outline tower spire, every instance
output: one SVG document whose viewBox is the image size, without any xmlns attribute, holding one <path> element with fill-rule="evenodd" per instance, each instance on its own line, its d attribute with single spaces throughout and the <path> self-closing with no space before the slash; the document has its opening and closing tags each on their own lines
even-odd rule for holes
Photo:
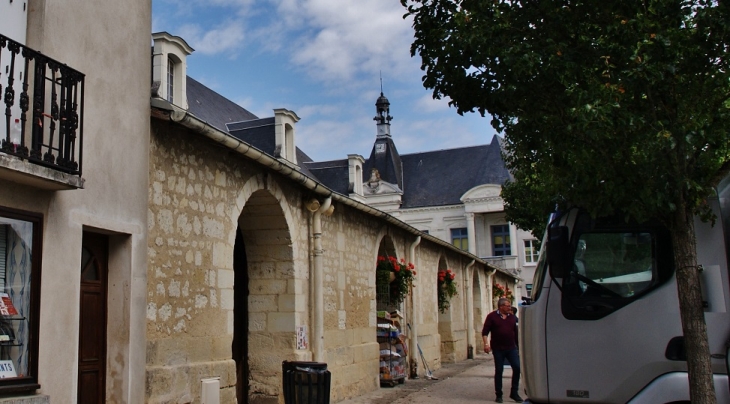
<svg viewBox="0 0 730 404">
<path fill-rule="evenodd" d="M 389 113 L 389 107 L 390 103 L 388 99 L 384 96 L 383 92 L 382 73 L 381 74 L 380 81 L 381 87 L 381 91 L 380 96 L 377 100 L 375 104 L 376 108 L 376 115 L 374 119 L 377 123 L 377 138 L 390 137 L 390 122 L 393 118 Z"/>
</svg>

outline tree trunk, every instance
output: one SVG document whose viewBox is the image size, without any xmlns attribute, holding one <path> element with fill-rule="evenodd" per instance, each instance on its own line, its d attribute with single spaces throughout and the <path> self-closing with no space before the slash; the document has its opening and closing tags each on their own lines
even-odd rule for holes
<svg viewBox="0 0 730 404">
<path fill-rule="evenodd" d="M 713 376 L 706 324 L 704 315 L 697 262 L 696 239 L 694 231 L 694 216 L 683 206 L 678 206 L 677 212 L 673 215 L 674 223 L 670 226 L 674 250 L 674 258 L 677 274 L 677 282 L 680 312 L 686 352 L 690 391 L 690 402 L 694 404 L 716 404 L 716 398 L 713 383 Z"/>
</svg>

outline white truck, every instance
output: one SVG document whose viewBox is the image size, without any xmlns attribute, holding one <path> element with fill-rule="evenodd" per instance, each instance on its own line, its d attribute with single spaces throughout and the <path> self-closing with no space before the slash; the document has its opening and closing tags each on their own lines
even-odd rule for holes
<svg viewBox="0 0 730 404">
<path fill-rule="evenodd" d="M 672 243 L 668 230 L 656 223 L 628 224 L 622 219 L 594 220 L 578 208 L 551 217 L 533 283 L 533 295 L 520 306 L 519 345 L 527 402 L 535 404 L 560 403 L 626 403 L 677 404 L 690 402 L 686 362 L 679 309 Z M 718 219 L 714 227 L 697 219 L 695 223 L 698 261 L 701 266 L 701 283 L 717 403 L 730 403 L 730 391 L 728 381 L 728 342 L 730 338 L 730 284 L 727 253 L 730 249 L 730 176 L 718 185 L 716 198 L 709 201 Z"/>
</svg>

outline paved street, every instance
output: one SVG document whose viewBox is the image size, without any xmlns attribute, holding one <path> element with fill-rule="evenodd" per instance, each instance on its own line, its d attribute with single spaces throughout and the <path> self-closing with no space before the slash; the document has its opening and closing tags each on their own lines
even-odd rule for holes
<svg viewBox="0 0 730 404">
<path fill-rule="evenodd" d="M 338 404 L 395 404 L 410 403 L 427 404 L 431 403 L 440 404 L 445 402 L 452 403 L 494 403 L 494 368 L 492 356 L 482 353 L 476 355 L 475 360 L 468 360 L 453 364 L 447 364 L 432 374 L 439 380 L 430 380 L 423 378 L 412 380 L 406 380 L 405 384 L 394 387 L 383 387 L 373 392 L 348 400 L 342 401 Z M 511 369 L 506 367 L 504 373 L 503 384 L 505 388 L 505 403 L 514 402 L 508 398 L 511 375 Z M 520 395 L 524 398 L 523 388 L 521 386 Z"/>
</svg>

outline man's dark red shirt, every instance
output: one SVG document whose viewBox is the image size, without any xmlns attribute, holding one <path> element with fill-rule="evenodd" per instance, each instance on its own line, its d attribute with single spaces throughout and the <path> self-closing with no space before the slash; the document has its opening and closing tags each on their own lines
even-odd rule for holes
<svg viewBox="0 0 730 404">
<path fill-rule="evenodd" d="M 508 314 L 504 320 L 498 311 L 494 311 L 487 315 L 482 332 L 483 337 L 491 334 L 491 338 L 490 345 L 491 349 L 502 350 L 509 350 L 517 348 L 517 319 L 514 315 Z"/>
</svg>

